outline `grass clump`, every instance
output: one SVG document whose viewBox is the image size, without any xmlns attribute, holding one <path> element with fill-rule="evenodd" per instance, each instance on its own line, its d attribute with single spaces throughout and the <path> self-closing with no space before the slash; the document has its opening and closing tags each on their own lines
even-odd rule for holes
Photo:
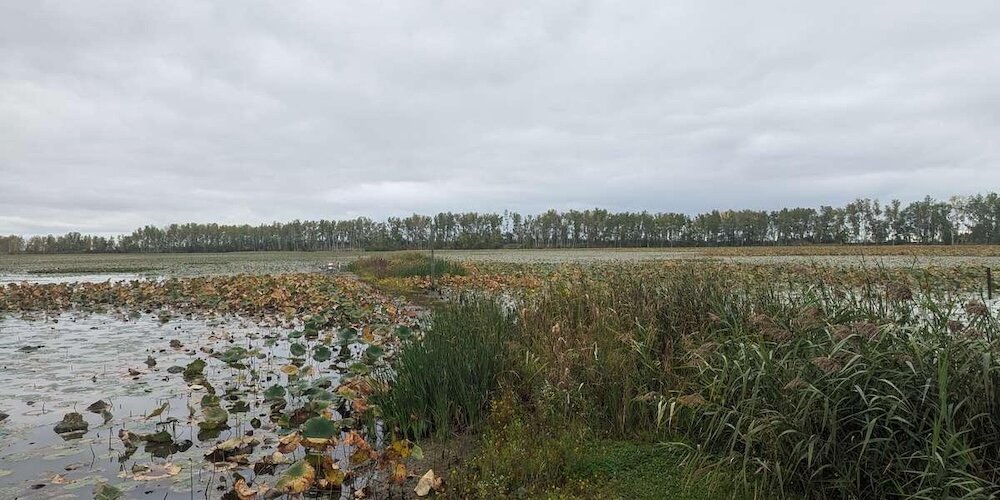
<svg viewBox="0 0 1000 500">
<path fill-rule="evenodd" d="M 432 259 L 426 255 L 414 252 L 387 255 L 384 256 L 363 257 L 348 264 L 347 269 L 362 276 L 379 279 L 392 278 L 427 277 L 433 274 L 437 276 L 453 275 L 457 276 L 467 274 L 467 270 L 460 264 L 449 260 L 438 258 Z"/>
<path fill-rule="evenodd" d="M 658 443 L 616 440 L 587 441 L 570 452 L 567 468 L 569 483 L 577 496 L 597 498 L 646 499 L 706 500 L 729 497 L 738 498 L 750 498 L 754 496 L 737 486 L 723 471 L 699 472 L 686 463 L 687 453 L 683 449 Z"/>
<path fill-rule="evenodd" d="M 432 435 L 443 437 L 452 432 L 476 426 L 484 420 L 493 393 L 504 374 L 515 365 L 506 347 L 516 333 L 513 318 L 504 308 L 492 301 L 473 300 L 447 306 L 436 312 L 422 341 L 411 344 L 401 351 L 392 373 L 382 375 L 383 390 L 373 395 L 372 401 L 379 405 L 384 417 L 403 435 L 417 439 Z"/>
<path fill-rule="evenodd" d="M 453 479 L 459 498 L 536 498 L 555 491 L 565 484 L 567 479 L 567 466 L 572 447 L 582 435 L 582 429 L 574 428 L 563 422 L 543 422 L 522 399 L 509 390 L 503 390 L 490 404 L 488 417 L 483 428 L 478 450 L 455 475 Z"/>
<path fill-rule="evenodd" d="M 749 497 L 744 490 L 722 474 L 697 471 L 685 462 L 686 451 L 682 448 L 639 439 L 631 441 L 606 439 L 599 431 L 587 427 L 581 422 L 547 416 L 534 406 L 537 402 L 503 389 L 490 406 L 490 414 L 483 427 L 479 448 L 450 479 L 458 498 L 533 498 L 712 499 L 728 495 L 735 498 Z"/>
</svg>

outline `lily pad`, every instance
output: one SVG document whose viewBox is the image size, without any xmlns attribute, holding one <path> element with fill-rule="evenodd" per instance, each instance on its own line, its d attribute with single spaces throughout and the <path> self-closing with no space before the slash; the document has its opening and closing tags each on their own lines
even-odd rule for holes
<svg viewBox="0 0 1000 500">
<path fill-rule="evenodd" d="M 101 483 L 96 486 L 94 494 L 94 500 L 117 500 L 123 497 L 123 492 L 119 489 L 106 483 Z"/>
<path fill-rule="evenodd" d="M 359 375 L 366 375 L 371 372 L 371 368 L 367 365 L 359 362 L 360 363 L 354 363 L 350 365 L 349 370 L 353 373 Z"/>
<path fill-rule="evenodd" d="M 305 492 L 311 485 L 315 479 L 315 469 L 304 460 L 300 460 L 287 469 L 275 485 L 275 490 L 281 493 L 290 494 L 299 494 Z"/>
<path fill-rule="evenodd" d="M 63 434 L 76 432 L 87 431 L 89 424 L 85 421 L 80 413 L 72 412 L 65 415 L 61 422 L 54 427 L 54 431 L 58 434 Z"/>
<path fill-rule="evenodd" d="M 228 414 L 225 410 L 218 406 L 210 406 L 203 409 L 203 421 L 198 423 L 199 427 L 204 430 L 211 430 L 218 429 L 224 426 L 228 420 Z"/>
<path fill-rule="evenodd" d="M 409 340 L 413 334 L 412 330 L 408 327 L 404 326 L 397 327 L 396 334 L 397 338 L 404 341 Z"/>
<path fill-rule="evenodd" d="M 320 448 L 332 445 L 338 432 L 337 426 L 331 421 L 324 417 L 314 417 L 306 421 L 302 428 L 303 444 L 308 447 Z"/>
<path fill-rule="evenodd" d="M 357 338 L 358 334 L 356 329 L 352 328 L 345 328 L 339 332 L 339 337 L 341 344 L 346 345 L 351 343 Z"/>
<path fill-rule="evenodd" d="M 203 371 L 206 365 L 205 361 L 199 358 L 197 358 L 187 365 L 183 372 L 184 379 L 190 381 L 198 378 L 203 375 Z"/>
<path fill-rule="evenodd" d="M 99 400 L 86 407 L 87 411 L 94 413 L 100 414 L 104 411 L 109 407 L 108 403 L 103 400 Z"/>
<path fill-rule="evenodd" d="M 249 356 L 249 352 L 246 348 L 240 347 L 232 347 L 224 352 L 220 357 L 223 362 L 229 365 L 233 365 L 238 363 Z"/>
<path fill-rule="evenodd" d="M 324 362 L 329 360 L 332 356 L 332 352 L 330 348 L 325 346 L 318 346 L 314 351 L 313 355 L 313 359 L 318 362 Z"/>
<path fill-rule="evenodd" d="M 245 437 L 238 437 L 227 440 L 220 443 L 211 449 L 204 457 L 213 462 L 222 462 L 236 455 L 249 455 L 260 442 L 257 438 L 244 436 Z"/>
<path fill-rule="evenodd" d="M 375 361 L 381 358 L 384 353 L 383 349 L 375 345 L 371 345 L 366 349 L 364 354 L 366 358 L 371 361 Z"/>
<path fill-rule="evenodd" d="M 143 435 L 139 437 L 144 441 L 155 443 L 172 443 L 173 439 L 171 435 L 166 431 L 159 431 L 159 432 Z"/>
<path fill-rule="evenodd" d="M 164 479 L 175 476 L 180 473 L 182 467 L 169 463 L 163 464 L 141 465 L 137 464 L 132 468 L 133 479 L 139 481 L 152 481 Z"/>
<path fill-rule="evenodd" d="M 266 390 L 264 392 L 265 401 L 275 401 L 283 398 L 286 392 L 285 388 L 277 384 L 270 387 Z"/>
</svg>

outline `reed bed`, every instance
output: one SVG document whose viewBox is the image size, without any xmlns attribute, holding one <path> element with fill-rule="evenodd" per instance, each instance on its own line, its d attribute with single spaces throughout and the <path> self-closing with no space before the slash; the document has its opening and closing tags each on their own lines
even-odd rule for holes
<svg viewBox="0 0 1000 500">
<path fill-rule="evenodd" d="M 400 377 L 424 376 L 425 399 L 445 398 L 480 410 L 501 388 L 515 392 L 538 421 L 579 425 L 595 436 L 645 442 L 673 443 L 686 449 L 693 470 L 726 470 L 743 487 L 732 491 L 766 491 L 768 496 L 835 498 L 850 497 L 990 497 L 1000 493 L 1000 342 L 992 304 L 934 274 L 901 274 L 873 268 L 847 285 L 834 279 L 765 279 L 742 273 L 739 266 L 703 263 L 656 267 L 630 265 L 564 268 L 548 276 L 544 284 L 521 300 L 514 319 L 508 315 L 453 313 L 438 343 L 484 335 L 476 363 L 493 363 L 494 369 L 462 373 L 476 394 L 489 393 L 484 399 L 451 398 L 454 387 L 440 384 L 444 377 L 459 377 L 425 348 L 420 363 L 398 365 Z M 438 422 L 440 411 L 398 398 L 389 418 L 416 434 L 428 432 L 402 420 Z M 441 333 L 432 328 L 424 345 Z"/>
</svg>

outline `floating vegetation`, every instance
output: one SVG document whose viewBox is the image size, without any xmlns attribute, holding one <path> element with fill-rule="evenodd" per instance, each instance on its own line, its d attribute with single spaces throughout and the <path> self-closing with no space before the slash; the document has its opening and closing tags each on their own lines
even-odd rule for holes
<svg viewBox="0 0 1000 500">
<path fill-rule="evenodd" d="M 65 415 L 62 420 L 54 427 L 54 431 L 58 434 L 76 434 L 76 437 L 81 437 L 83 433 L 88 429 L 89 425 L 80 413 L 70 412 Z"/>
<path fill-rule="evenodd" d="M 410 475 L 398 449 L 414 445 L 382 434 L 368 399 L 372 389 L 368 377 L 385 369 L 400 349 L 396 331 L 420 331 L 421 310 L 386 296 L 363 283 L 344 277 L 313 275 L 280 276 L 245 276 L 103 283 L 12 285 L 0 288 L 0 303 L 8 313 L 19 312 L 24 318 L 9 316 L 0 324 L 0 351 L 22 353 L 5 362 L 6 381 L 0 381 L 0 400 L 12 402 L 0 433 L 0 461 L 61 460 L 67 468 L 57 484 L 38 477 L 31 469 L 17 470 L 0 479 L 0 497 L 20 496 L 40 484 L 86 498 L 128 498 L 132 489 L 195 492 L 210 496 L 290 493 L 375 492 L 395 488 Z M 90 461 L 93 448 L 97 465 L 77 469 L 74 463 Z M 54 426 L 53 412 L 61 410 L 64 418 Z M 57 434 L 73 441 L 52 440 Z"/>
</svg>

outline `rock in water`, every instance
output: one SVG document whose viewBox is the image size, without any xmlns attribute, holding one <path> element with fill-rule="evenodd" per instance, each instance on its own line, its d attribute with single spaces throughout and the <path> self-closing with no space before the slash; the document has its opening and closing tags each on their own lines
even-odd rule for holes
<svg viewBox="0 0 1000 500">
<path fill-rule="evenodd" d="M 66 414 L 61 422 L 55 426 L 54 430 L 57 434 L 61 434 L 74 432 L 87 431 L 88 427 L 88 424 L 80 413 L 74 412 Z"/>
</svg>

